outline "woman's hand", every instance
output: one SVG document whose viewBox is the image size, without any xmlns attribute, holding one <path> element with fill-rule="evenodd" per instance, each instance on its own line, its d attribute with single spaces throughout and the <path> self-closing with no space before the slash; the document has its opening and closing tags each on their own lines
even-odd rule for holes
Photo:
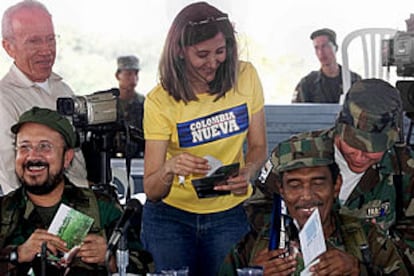
<svg viewBox="0 0 414 276">
<path fill-rule="evenodd" d="M 208 160 L 185 152 L 173 157 L 165 163 L 166 169 L 167 167 L 167 172 L 176 175 L 183 176 L 187 176 L 192 174 L 203 175 L 207 174 L 210 168 L 208 164 Z"/>
<path fill-rule="evenodd" d="M 184 177 L 193 174 L 199 174 L 201 178 L 208 172 L 210 168 L 206 159 L 187 153 L 181 153 L 168 160 L 166 160 L 168 141 L 160 141 L 146 140 L 146 149 L 144 167 L 144 190 L 147 196 L 147 200 L 156 201 L 160 200 L 168 194 L 175 176 Z"/>
<path fill-rule="evenodd" d="M 227 180 L 225 185 L 221 185 L 215 186 L 214 190 L 223 191 L 229 191 L 235 195 L 241 196 L 246 194 L 248 190 L 249 183 L 250 177 L 250 172 L 249 168 L 245 167 L 241 169 L 240 168 L 238 175 L 233 177 L 231 177 Z"/>
</svg>

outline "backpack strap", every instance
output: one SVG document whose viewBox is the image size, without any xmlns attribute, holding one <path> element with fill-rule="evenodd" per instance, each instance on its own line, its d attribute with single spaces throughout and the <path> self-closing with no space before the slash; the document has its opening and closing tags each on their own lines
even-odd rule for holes
<svg viewBox="0 0 414 276">
<path fill-rule="evenodd" d="M 358 258 L 358 259 L 365 267 L 367 269 L 368 275 L 373 275 L 372 260 L 372 256 L 367 237 L 362 227 L 361 223 L 359 219 L 348 215 L 340 214 L 339 215 L 341 223 L 340 228 L 341 234 L 344 242 L 345 250 L 352 255 Z"/>
<path fill-rule="evenodd" d="M 404 149 L 404 147 L 400 146 L 394 146 L 395 154 L 397 162 L 398 170 L 398 172 L 393 174 L 393 180 L 394 186 L 396 193 L 396 216 L 397 220 L 400 220 L 403 216 L 403 210 L 404 206 L 403 199 L 403 194 L 402 173 L 402 168 L 401 153 Z"/>
</svg>

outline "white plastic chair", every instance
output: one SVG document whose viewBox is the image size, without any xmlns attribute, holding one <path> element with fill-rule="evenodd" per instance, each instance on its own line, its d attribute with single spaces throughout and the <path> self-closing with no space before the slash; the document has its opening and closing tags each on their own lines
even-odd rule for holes
<svg viewBox="0 0 414 276">
<path fill-rule="evenodd" d="M 126 164 L 125 159 L 117 158 L 111 158 L 110 163 L 111 165 L 112 179 L 111 183 L 117 190 L 120 202 L 123 205 L 125 205 L 127 199 L 127 195 L 128 187 L 130 188 L 130 194 L 131 198 L 135 198 L 139 200 L 143 204 L 145 203 L 146 197 L 143 191 L 142 182 L 143 173 L 144 161 L 143 159 L 131 159 L 131 175 L 127 178 Z"/>
<path fill-rule="evenodd" d="M 349 65 L 349 53 L 351 42 L 357 42 L 359 39 L 362 52 L 364 71 L 361 77 L 364 78 L 377 78 L 389 81 L 390 76 L 387 68 L 382 65 L 382 50 L 381 44 L 383 39 L 389 39 L 393 37 L 397 31 L 396 29 L 384 28 L 365 28 L 363 29 L 355 30 L 347 35 L 343 40 L 341 49 L 342 57 L 342 72 L 343 94 L 340 101 L 341 105 L 347 92 L 351 86 L 351 77 Z"/>
</svg>

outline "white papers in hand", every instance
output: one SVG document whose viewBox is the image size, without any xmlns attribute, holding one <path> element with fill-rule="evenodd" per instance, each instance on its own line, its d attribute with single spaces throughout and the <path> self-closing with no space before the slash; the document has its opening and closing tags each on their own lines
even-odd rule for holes
<svg viewBox="0 0 414 276">
<path fill-rule="evenodd" d="M 324 235 L 320 216 L 319 211 L 320 210 L 316 209 L 309 218 L 302 229 L 299 234 L 301 249 L 303 256 L 304 262 L 305 268 L 320 255 L 326 251 L 326 247 Z"/>
</svg>

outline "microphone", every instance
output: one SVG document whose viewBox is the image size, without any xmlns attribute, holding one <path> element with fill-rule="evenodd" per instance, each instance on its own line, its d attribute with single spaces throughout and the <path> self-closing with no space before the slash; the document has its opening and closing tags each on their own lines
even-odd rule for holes
<svg viewBox="0 0 414 276">
<path fill-rule="evenodd" d="M 142 210 L 142 206 L 140 202 L 136 199 L 132 199 L 127 202 L 126 207 L 121 217 L 117 223 L 108 243 L 108 251 L 112 251 L 117 244 L 120 238 L 124 235 L 131 224 L 131 220 L 133 225 L 140 225 Z"/>
</svg>

